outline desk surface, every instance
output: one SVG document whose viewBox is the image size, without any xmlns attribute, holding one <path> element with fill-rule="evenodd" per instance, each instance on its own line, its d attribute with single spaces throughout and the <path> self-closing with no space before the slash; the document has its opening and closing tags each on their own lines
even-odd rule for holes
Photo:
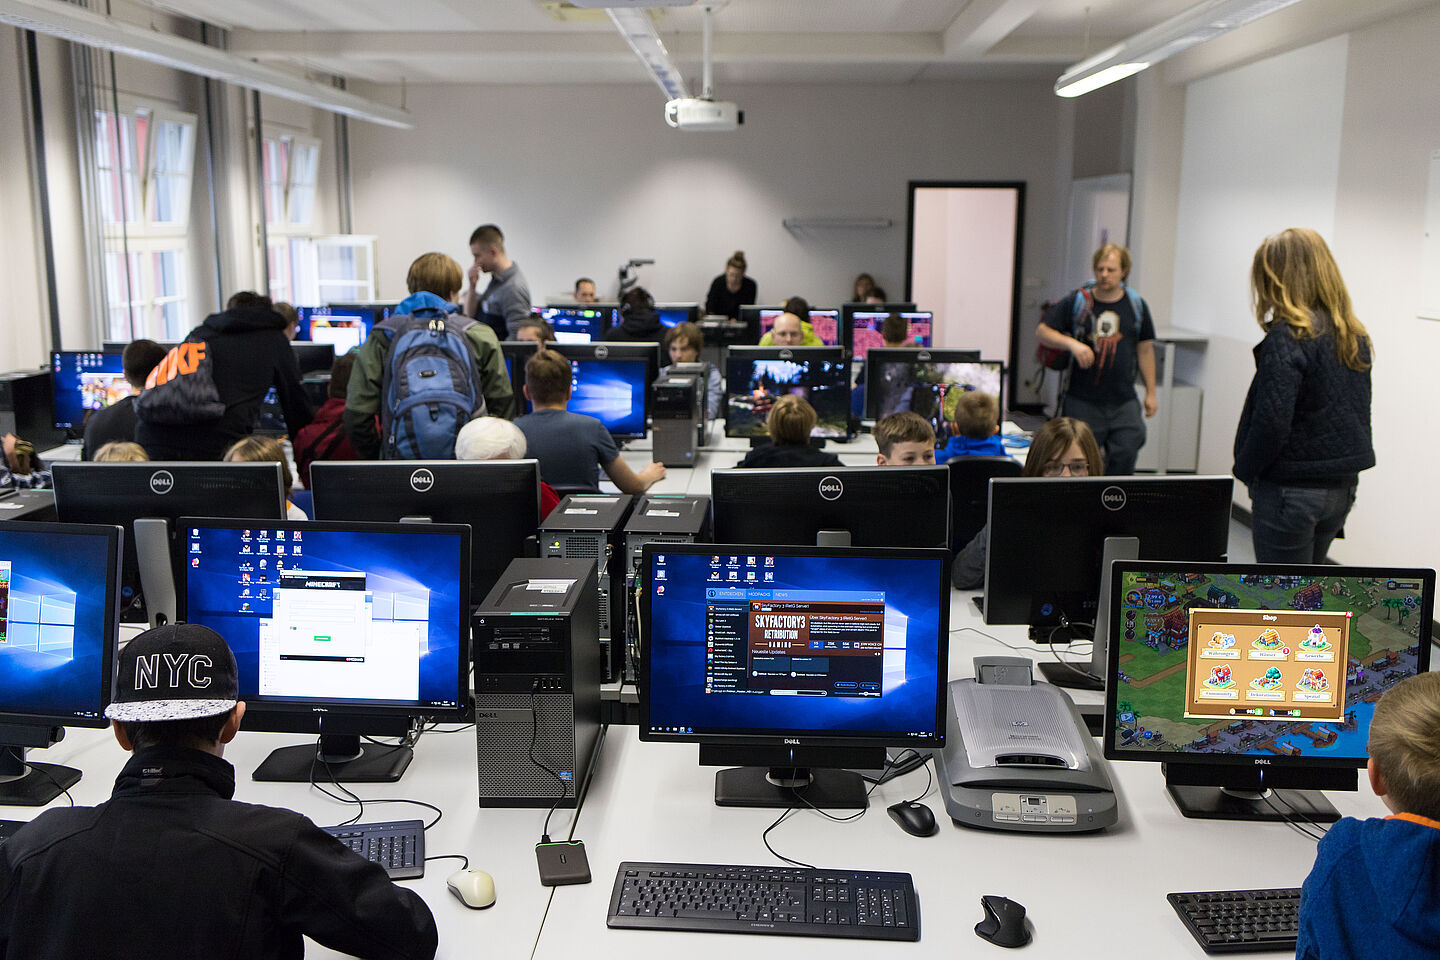
<svg viewBox="0 0 1440 960">
<path fill-rule="evenodd" d="M 410 797 L 436 803 L 446 815 L 427 835 L 428 854 L 463 853 L 496 878 L 498 904 L 486 911 L 468 911 L 446 892 L 444 882 L 458 861 L 431 862 L 423 879 L 406 882 L 429 902 L 440 928 L 441 958 L 470 957 L 488 943 L 497 957 L 654 956 L 671 949 L 688 957 L 729 957 L 737 950 L 766 956 L 822 950 L 840 956 L 898 955 L 936 957 L 992 948 L 973 936 L 981 894 L 1006 895 L 1026 905 L 1036 933 L 1027 957 L 1114 957 L 1117 939 L 1135 943 L 1143 956 L 1203 957 L 1163 896 L 1170 891 L 1300 884 L 1314 860 L 1314 843 L 1283 824 L 1186 821 L 1169 802 L 1158 763 L 1113 763 L 1110 768 L 1120 800 L 1120 824 L 1094 835 L 1022 835 L 967 829 L 949 823 L 934 785 L 924 798 L 942 824 L 939 836 L 921 839 L 903 834 L 883 809 L 924 789 L 926 773 L 919 770 L 875 789 L 867 814 L 852 823 L 834 823 L 813 812 L 799 813 L 771 833 L 772 844 L 786 855 L 822 866 L 898 870 L 913 873 L 922 916 L 921 943 L 885 945 L 872 941 L 807 941 L 790 938 L 610 930 L 605 925 L 607 901 L 618 863 L 625 859 L 753 864 L 775 864 L 760 836 L 778 812 L 714 806 L 713 769 L 698 766 L 696 746 L 639 742 L 635 728 L 611 727 L 574 834 L 586 842 L 593 882 L 551 890 L 539 884 L 533 847 L 541 832 L 545 810 L 478 808 L 473 728 L 424 735 L 411 768 L 399 784 L 356 786 L 363 797 Z M 355 810 L 302 785 L 255 783 L 247 775 L 273 747 L 303 742 L 299 736 L 243 732 L 225 752 L 238 770 L 237 799 L 292 808 L 325 825 L 347 819 Z M 968 593 L 952 593 L 950 678 L 971 677 L 974 655 L 1050 655 L 1024 640 L 1024 628 L 981 624 Z M 103 801 L 126 757 L 106 731 L 72 730 L 63 742 L 32 757 L 79 767 L 86 775 L 72 791 L 77 804 Z M 1328 795 L 1344 815 L 1384 816 L 1380 801 L 1364 791 Z M 401 804 L 367 805 L 364 820 L 434 818 L 427 809 Z M 573 811 L 556 811 L 550 836 L 568 835 Z M 38 809 L 0 807 L 0 818 L 30 819 Z M 1079 703 L 1098 703 L 1099 693 L 1074 692 Z M 335 956 L 313 945 L 307 957 Z"/>
</svg>

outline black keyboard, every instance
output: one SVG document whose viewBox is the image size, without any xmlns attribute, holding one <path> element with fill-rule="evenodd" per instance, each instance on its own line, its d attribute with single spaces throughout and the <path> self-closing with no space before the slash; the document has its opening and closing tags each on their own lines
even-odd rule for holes
<svg viewBox="0 0 1440 960">
<path fill-rule="evenodd" d="M 626 862 L 620 863 L 609 903 L 608 927 L 616 928 L 830 937 L 904 941 L 919 941 L 919 911 L 911 876 L 906 873 L 809 869 L 795 867 Z"/>
<path fill-rule="evenodd" d="M 425 845 L 424 840 L 424 824 L 419 820 L 361 823 L 323 828 L 363 857 L 384 867 L 392 880 L 421 878 L 424 874 Z"/>
<path fill-rule="evenodd" d="M 1282 951 L 1294 953 L 1297 941 L 1300 888 L 1266 889 L 1180 893 L 1169 893 L 1167 898 L 1206 953 Z"/>
</svg>

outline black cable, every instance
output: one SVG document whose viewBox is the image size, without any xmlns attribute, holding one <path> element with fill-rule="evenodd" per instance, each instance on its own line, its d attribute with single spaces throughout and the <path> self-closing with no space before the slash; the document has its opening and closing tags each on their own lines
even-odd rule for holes
<svg viewBox="0 0 1440 960">
<path fill-rule="evenodd" d="M 462 854 L 446 854 L 442 855 L 428 856 L 424 858 L 424 862 L 448 859 L 458 859 L 462 861 L 462 870 L 468 869 L 469 865 L 469 861 L 467 856 Z"/>
<path fill-rule="evenodd" d="M 784 810 L 777 819 L 770 824 L 762 833 L 762 842 L 770 853 L 778 859 L 786 863 L 810 869 L 817 869 L 814 865 L 787 857 L 781 854 L 772 847 L 768 840 L 769 833 L 796 812 L 798 807 L 791 805 Z"/>
<path fill-rule="evenodd" d="M 934 782 L 930 766 L 927 762 L 930 757 L 922 757 L 921 764 L 927 772 L 927 781 L 926 786 L 918 796 L 904 802 L 908 804 L 917 803 L 928 794 Z"/>
<path fill-rule="evenodd" d="M 536 694 L 539 683 L 537 679 L 532 682 L 531 695 L 531 709 L 532 729 L 528 751 L 529 759 L 538 767 L 553 776 L 560 785 L 560 792 L 547 813 L 542 830 L 541 843 L 551 843 L 548 831 L 548 826 L 551 818 L 558 805 L 566 796 L 568 792 L 568 784 L 558 773 L 541 762 L 535 755 L 534 751 L 537 738 L 537 723 L 538 703 Z"/>
<path fill-rule="evenodd" d="M 75 803 L 69 789 L 63 786 L 48 770 L 41 766 L 33 764 L 28 764 L 29 768 L 33 771 L 39 773 L 52 783 L 66 798 L 70 807 L 74 807 Z"/>
<path fill-rule="evenodd" d="M 1318 826 L 1293 816 L 1280 809 L 1273 801 L 1278 799 L 1293 811 L 1295 808 L 1273 791 L 1267 790 L 1262 790 L 1260 797 L 1281 819 L 1285 823 L 1293 829 L 1316 842 L 1322 839 L 1326 831 L 1322 829 L 1317 833 L 1307 828 L 1310 826 Z"/>
<path fill-rule="evenodd" d="M 406 798 L 361 798 L 341 782 L 335 771 L 320 753 L 319 742 L 317 737 L 316 751 L 311 763 L 310 776 L 310 786 L 340 803 L 357 805 L 358 809 L 356 815 L 338 825 L 349 825 L 359 822 L 364 815 L 365 804 L 406 804 L 424 807 L 435 812 L 437 817 L 422 826 L 426 832 L 441 821 L 444 812 L 440 807 L 425 801 Z M 330 791 L 326 785 L 315 779 L 316 762 L 323 765 L 330 777 L 330 783 L 342 791 L 344 795 Z"/>
<path fill-rule="evenodd" d="M 852 822 L 862 818 L 869 808 L 869 799 L 877 787 L 891 778 L 886 775 L 898 761 L 908 753 L 919 756 L 918 752 L 912 748 L 907 748 L 893 758 L 888 757 L 879 777 L 873 780 L 861 777 L 871 784 L 865 793 L 866 805 L 854 813 L 846 816 L 835 816 L 811 803 L 804 795 L 805 788 L 789 788 L 793 802 L 762 833 L 762 842 L 770 853 L 783 862 L 811 869 L 817 869 L 814 865 L 787 857 L 781 854 L 769 843 L 768 834 L 801 808 L 795 801 L 833 822 Z"/>
</svg>

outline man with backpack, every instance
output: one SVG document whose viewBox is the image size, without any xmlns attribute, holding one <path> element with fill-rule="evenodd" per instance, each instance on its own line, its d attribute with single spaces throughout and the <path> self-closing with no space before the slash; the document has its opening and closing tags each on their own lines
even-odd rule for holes
<svg viewBox="0 0 1440 960">
<path fill-rule="evenodd" d="M 1102 450 L 1107 475 L 1128 475 L 1134 472 L 1136 460 L 1146 437 L 1144 418 L 1154 417 L 1157 408 L 1153 318 L 1144 299 L 1124 285 L 1132 264 L 1128 249 L 1118 244 L 1106 243 L 1095 252 L 1092 262 L 1095 279 L 1051 306 L 1038 326 L 1036 336 L 1041 347 L 1070 354 L 1069 378 L 1060 413 L 1086 422 Z M 1134 389 L 1137 368 L 1144 385 L 1143 411 Z"/>
<path fill-rule="evenodd" d="M 284 331 L 288 321 L 274 310 L 270 298 L 247 290 L 231 296 L 223 312 L 210 315 L 148 372 L 144 388 L 134 401 L 136 424 L 134 438 L 154 460 L 219 460 L 233 443 L 253 433 L 256 417 L 269 388 L 275 388 L 288 430 L 292 436 L 312 420 L 312 407 L 302 386 L 298 363 Z"/>
<path fill-rule="evenodd" d="M 360 459 L 453 459 L 456 435 L 468 420 L 484 415 L 513 418 L 515 401 L 497 338 L 488 325 L 462 316 L 454 302 L 464 278 L 458 262 L 443 253 L 428 253 L 414 260 L 407 275 L 408 298 L 399 303 L 391 317 L 375 327 L 365 342 L 353 351 L 355 361 L 347 392 L 343 423 Z"/>
</svg>

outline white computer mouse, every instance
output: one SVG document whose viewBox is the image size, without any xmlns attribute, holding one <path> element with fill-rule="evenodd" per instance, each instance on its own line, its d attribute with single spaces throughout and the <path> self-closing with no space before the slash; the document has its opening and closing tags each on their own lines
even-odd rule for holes
<svg viewBox="0 0 1440 960">
<path fill-rule="evenodd" d="M 492 906 L 496 899 L 494 880 L 488 872 L 477 869 L 460 870 L 447 878 L 447 886 L 451 893 L 466 906 L 475 909 L 483 909 Z"/>
</svg>

